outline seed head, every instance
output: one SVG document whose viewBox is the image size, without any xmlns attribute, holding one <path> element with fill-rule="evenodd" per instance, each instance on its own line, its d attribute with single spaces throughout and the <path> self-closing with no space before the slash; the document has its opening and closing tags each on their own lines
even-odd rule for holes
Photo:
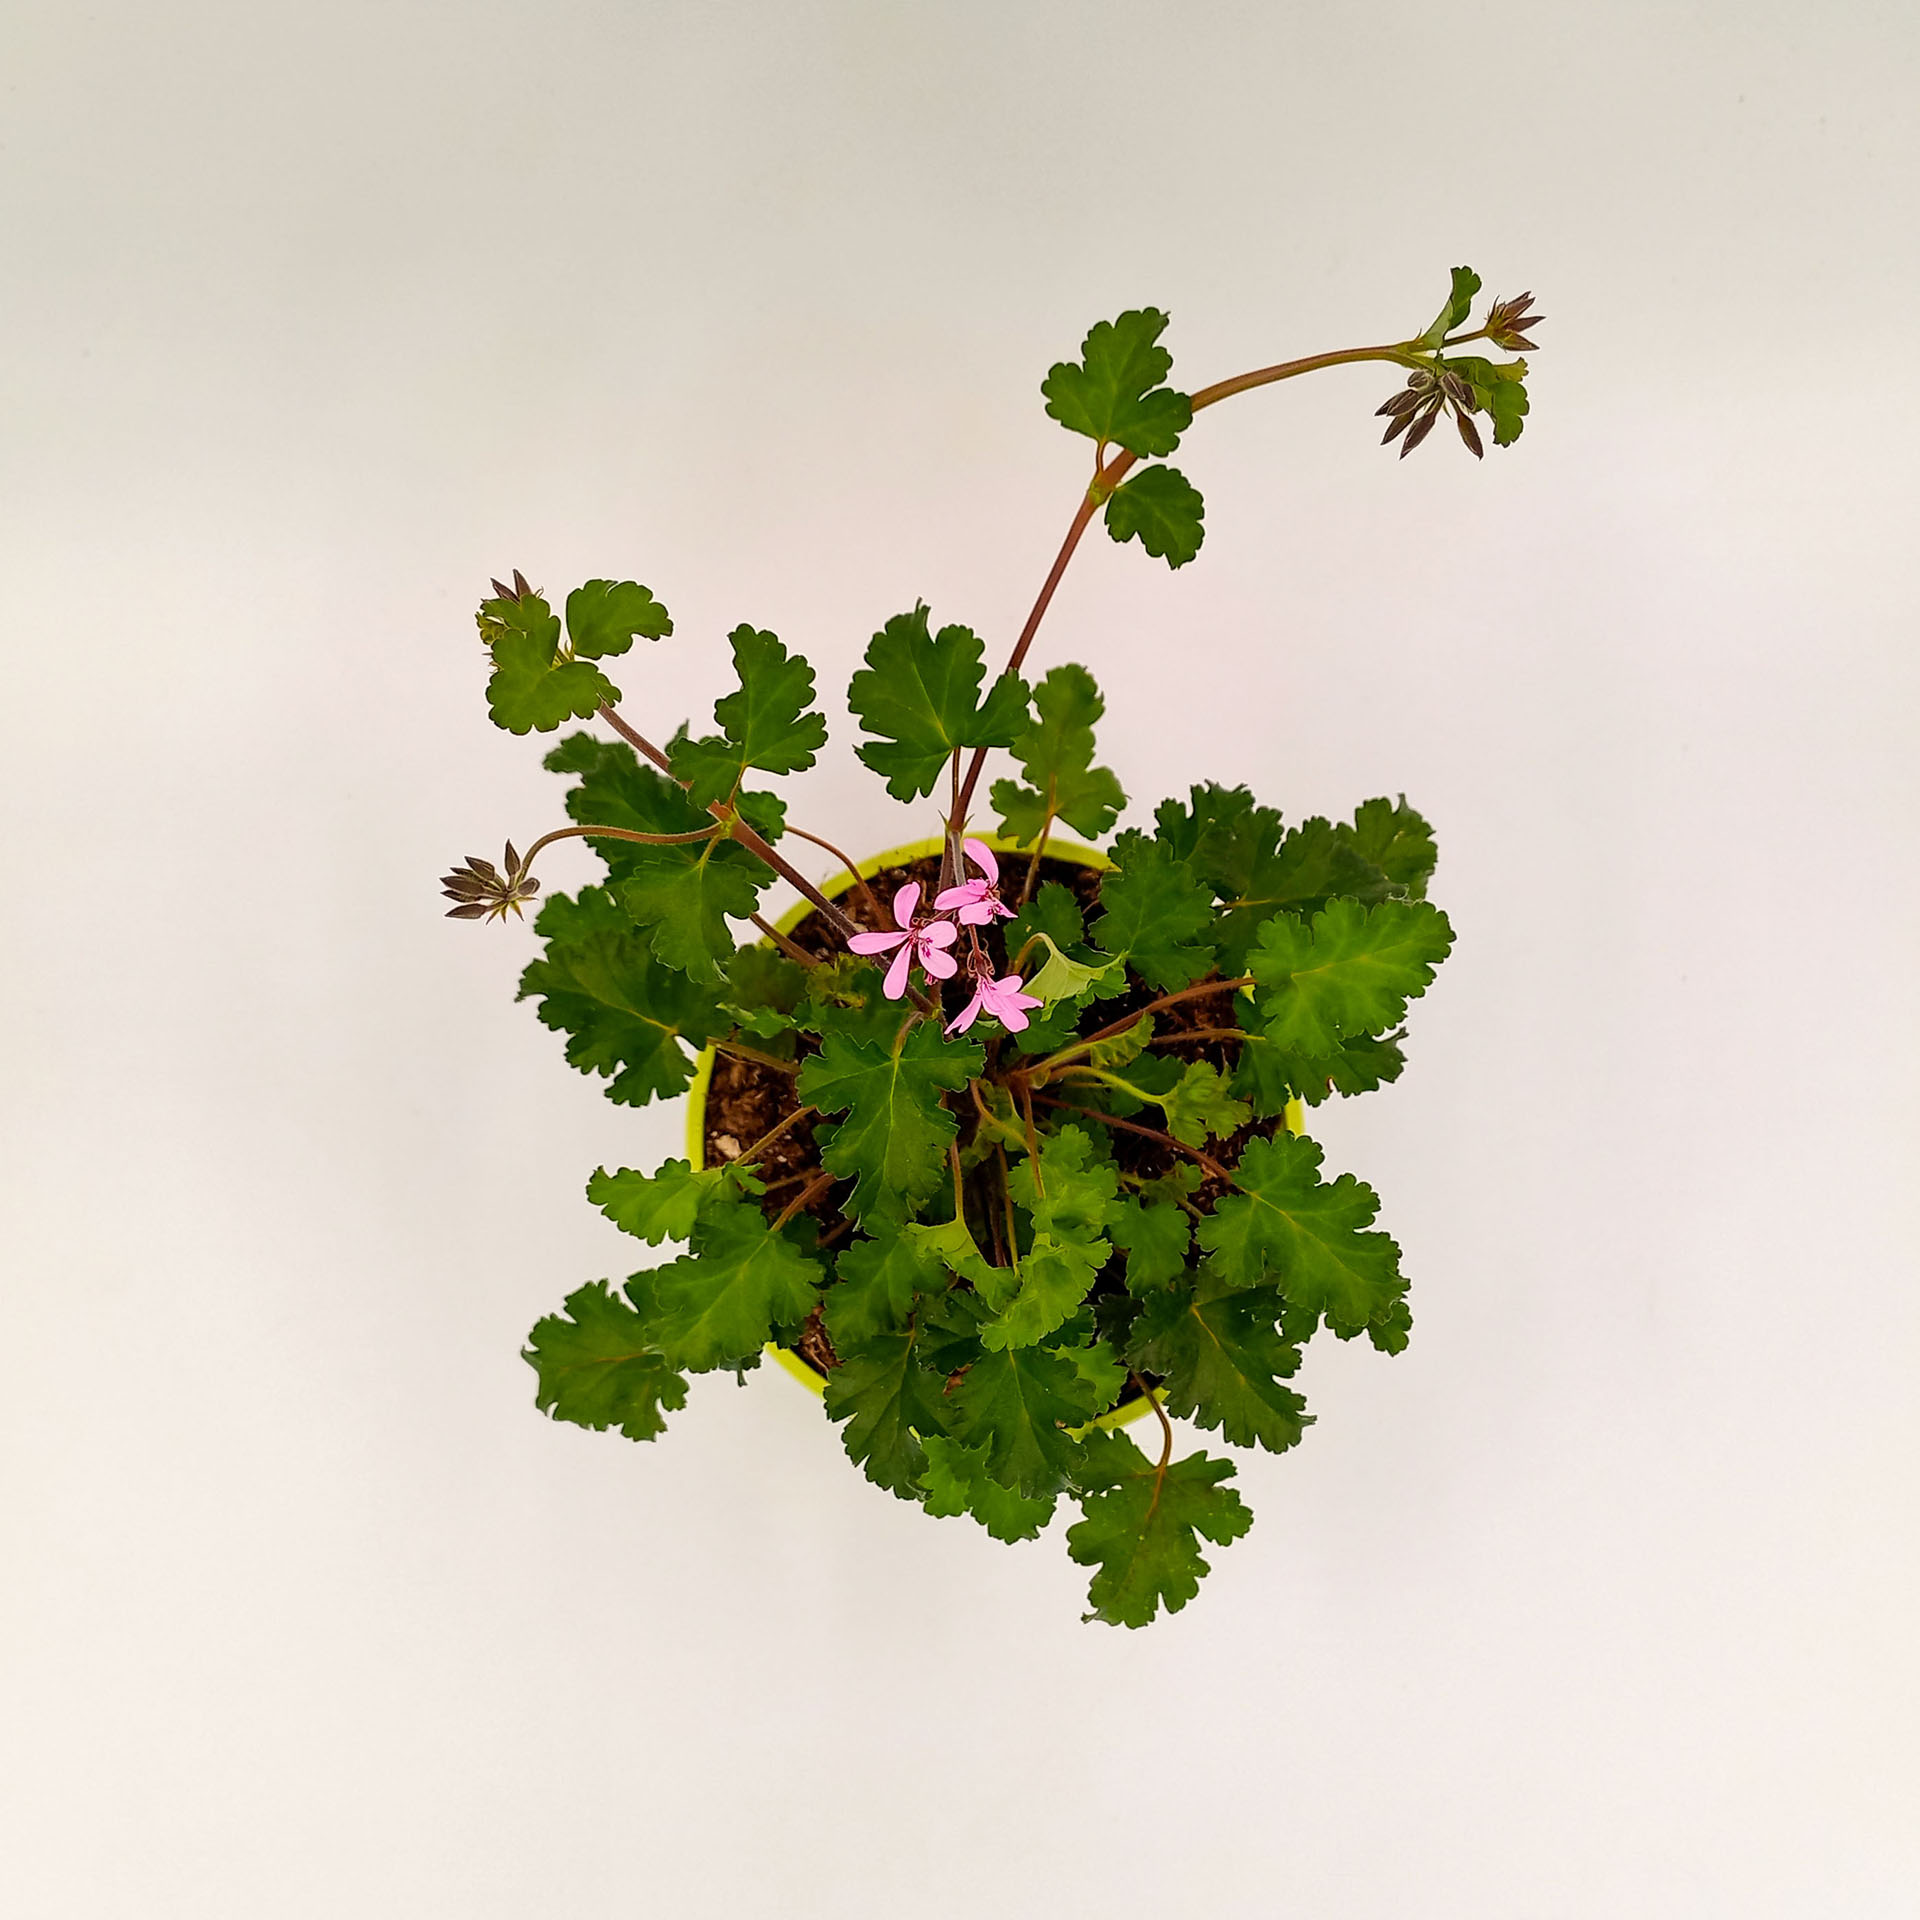
<svg viewBox="0 0 1920 1920">
<path fill-rule="evenodd" d="M 520 917 L 523 913 L 523 902 L 537 895 L 541 883 L 528 875 L 511 841 L 504 849 L 504 872 L 489 861 L 474 855 L 441 878 L 443 895 L 459 903 L 449 910 L 446 917 L 473 920 L 504 918 L 509 911 Z"/>
<path fill-rule="evenodd" d="M 1529 313 L 1534 297 L 1528 292 L 1509 300 L 1496 302 L 1489 309 L 1485 331 L 1494 344 L 1508 351 L 1536 351 L 1538 345 L 1526 336 L 1528 330 L 1541 324 L 1546 316 Z"/>
</svg>

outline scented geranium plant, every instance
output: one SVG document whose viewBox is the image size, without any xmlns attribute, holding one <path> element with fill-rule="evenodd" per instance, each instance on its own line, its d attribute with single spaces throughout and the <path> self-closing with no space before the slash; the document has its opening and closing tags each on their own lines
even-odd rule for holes
<svg viewBox="0 0 1920 1920">
<path fill-rule="evenodd" d="M 1405 1015 L 1451 947 L 1447 917 L 1425 898 L 1436 851 L 1428 825 L 1403 799 L 1369 798 L 1347 819 L 1284 820 L 1240 785 L 1205 783 L 1098 851 L 1128 798 L 1094 750 L 1104 699 L 1084 665 L 1021 677 L 1051 596 L 1090 523 L 1178 568 L 1202 547 L 1202 496 L 1167 459 L 1205 407 L 1311 370 L 1377 360 L 1407 373 L 1380 411 L 1404 456 L 1446 416 L 1471 454 L 1518 439 L 1526 412 L 1525 364 L 1462 349 L 1528 350 L 1529 296 L 1497 303 L 1470 327 L 1478 277 L 1458 268 L 1441 315 L 1413 338 L 1272 365 L 1188 394 L 1171 385 L 1165 314 L 1145 308 L 1102 323 L 1042 383 L 1048 414 L 1093 445 L 1092 473 L 1030 617 L 990 682 L 981 638 L 918 607 L 885 621 L 847 691 L 864 761 L 895 801 L 930 802 L 928 845 L 861 863 L 795 821 L 762 778 L 806 772 L 828 744 L 811 665 L 750 624 L 729 636 L 738 686 L 715 703 L 713 731 L 650 739 L 626 713 L 604 663 L 674 630 L 662 602 L 636 582 L 587 581 L 556 609 L 517 572 L 480 606 L 492 719 L 515 735 L 596 719 L 549 752 L 573 823 L 446 876 L 454 918 L 506 919 L 537 898 L 534 860 L 552 841 L 581 836 L 606 866 L 599 883 L 542 902 L 520 991 L 618 1106 L 694 1093 L 689 1157 L 593 1173 L 588 1199 L 658 1255 L 624 1283 L 581 1286 L 529 1338 L 539 1406 L 555 1418 L 645 1441 L 686 1403 L 689 1374 L 753 1369 L 770 1349 L 817 1380 L 850 1459 L 876 1485 L 936 1516 L 969 1516 L 1000 1541 L 1038 1536 L 1064 1499 L 1079 1505 L 1066 1550 L 1091 1571 L 1091 1618 L 1137 1627 L 1191 1599 L 1207 1559 L 1250 1526 L 1229 1459 L 1176 1441 L 1175 1417 L 1232 1446 L 1288 1450 L 1311 1421 L 1294 1381 L 1306 1343 L 1322 1330 L 1395 1354 L 1409 1339 L 1407 1283 L 1369 1186 L 1326 1172 L 1306 1112 L 1398 1078 Z M 779 927 L 761 916 L 762 893 L 783 879 L 801 900 Z M 1144 1451 L 1123 1428 L 1150 1413 L 1155 1438 Z M 983 768 L 996 750 L 1010 761 L 983 797 Z"/>
</svg>

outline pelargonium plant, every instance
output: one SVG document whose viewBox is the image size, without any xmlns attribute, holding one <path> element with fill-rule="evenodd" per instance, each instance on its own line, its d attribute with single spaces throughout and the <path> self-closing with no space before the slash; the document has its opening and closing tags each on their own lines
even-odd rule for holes
<svg viewBox="0 0 1920 1920">
<path fill-rule="evenodd" d="M 1123 816 L 1127 795 L 1094 753 L 1103 697 L 1083 665 L 1021 677 L 1050 598 L 1092 519 L 1177 568 L 1201 550 L 1202 496 L 1166 459 L 1203 408 L 1315 369 L 1375 360 L 1406 369 L 1407 383 L 1378 409 L 1405 456 L 1447 415 L 1470 453 L 1517 440 L 1527 411 L 1526 364 L 1459 351 L 1473 341 L 1529 351 L 1530 295 L 1497 303 L 1469 330 L 1478 277 L 1461 267 L 1435 323 L 1408 340 L 1285 361 L 1187 394 L 1170 385 L 1164 313 L 1142 308 L 1101 324 L 1042 383 L 1048 414 L 1093 443 L 1093 466 L 1062 546 L 1000 676 L 986 682 L 982 639 L 915 606 L 873 635 L 847 699 L 867 738 L 854 750 L 896 801 L 939 801 L 928 846 L 860 863 L 797 823 L 756 777 L 804 773 L 828 742 L 811 666 L 770 632 L 743 624 L 729 636 L 738 686 L 715 704 L 715 731 L 654 742 L 636 729 L 602 663 L 674 630 L 666 608 L 641 584 L 594 579 L 568 593 L 562 618 L 519 572 L 480 605 L 492 719 L 515 735 L 597 718 L 550 751 L 573 823 L 445 877 L 456 919 L 505 919 L 537 896 L 532 863 L 550 842 L 581 836 L 606 867 L 599 883 L 544 900 L 520 992 L 619 1106 L 695 1093 L 689 1157 L 592 1174 L 588 1199 L 647 1247 L 686 1247 L 624 1282 L 583 1285 L 531 1331 L 538 1406 L 555 1418 L 650 1440 L 686 1402 L 689 1373 L 751 1370 L 771 1350 L 817 1383 L 850 1458 L 873 1483 L 937 1516 L 969 1516 L 1003 1542 L 1038 1536 L 1064 1496 L 1080 1507 L 1066 1550 L 1092 1571 L 1089 1617 L 1136 1627 L 1187 1603 L 1207 1569 L 1201 1542 L 1227 1545 L 1251 1525 L 1228 1458 L 1176 1448 L 1174 1417 L 1241 1447 L 1292 1448 L 1312 1418 L 1291 1381 L 1320 1329 L 1395 1354 L 1410 1338 L 1407 1284 L 1372 1190 L 1347 1172 L 1328 1179 L 1305 1110 L 1398 1078 L 1406 1012 L 1451 948 L 1449 921 L 1425 896 L 1436 853 L 1429 826 L 1403 799 L 1369 798 L 1349 819 L 1284 821 L 1241 786 L 1207 782 L 1094 851 Z M 997 750 L 1017 767 L 988 788 L 995 830 L 972 825 L 984 765 Z M 821 886 L 788 857 L 799 841 L 838 863 Z M 759 911 L 776 879 L 802 898 L 780 926 Z M 1150 1412 L 1159 1444 L 1145 1452 L 1123 1428 Z"/>
</svg>

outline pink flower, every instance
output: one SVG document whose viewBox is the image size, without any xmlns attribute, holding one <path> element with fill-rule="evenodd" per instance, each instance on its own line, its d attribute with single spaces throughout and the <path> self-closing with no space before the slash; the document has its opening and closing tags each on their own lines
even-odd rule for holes
<svg viewBox="0 0 1920 1920">
<path fill-rule="evenodd" d="M 896 923 L 902 931 L 858 933 L 849 937 L 848 946 L 856 954 L 871 955 L 898 950 L 885 976 L 884 991 L 889 998 L 899 999 L 906 991 L 911 965 L 916 959 L 930 978 L 944 981 L 958 970 L 958 961 L 946 951 L 959 936 L 951 920 L 933 920 L 917 927 L 913 924 L 921 892 L 919 883 L 911 883 L 898 889 L 893 904 Z"/>
<path fill-rule="evenodd" d="M 1014 911 L 1001 901 L 998 889 L 998 865 L 992 850 L 979 840 L 970 838 L 962 842 L 967 856 L 985 875 L 984 879 L 970 879 L 942 891 L 933 904 L 938 911 L 957 911 L 958 923 L 969 926 L 990 924 L 996 917 L 1015 918 Z"/>
<path fill-rule="evenodd" d="M 948 1034 L 966 1030 L 982 1012 L 995 1017 L 1011 1032 L 1020 1032 L 1029 1025 L 1027 1010 L 1042 1006 L 1044 1001 L 1020 991 L 1022 982 L 1020 976 L 1012 975 L 996 980 L 983 973 L 977 979 L 974 997 L 946 1029 Z"/>
</svg>

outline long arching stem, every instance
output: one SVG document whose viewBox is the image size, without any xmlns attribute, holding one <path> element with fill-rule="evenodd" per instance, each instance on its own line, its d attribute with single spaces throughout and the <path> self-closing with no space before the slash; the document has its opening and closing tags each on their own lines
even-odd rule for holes
<svg viewBox="0 0 1920 1920">
<path fill-rule="evenodd" d="M 1018 672 L 1065 570 L 1095 512 L 1104 504 L 1136 461 L 1137 456 L 1122 449 L 1099 468 L 1077 511 L 1003 672 Z M 1417 368 L 1430 364 L 1408 343 L 1325 352 L 1259 369 L 1205 387 L 1190 397 L 1195 413 L 1226 398 L 1305 373 L 1343 364 L 1384 360 Z M 968 767 L 955 808 L 956 822 L 970 805 L 988 749 L 976 748 Z"/>
</svg>

